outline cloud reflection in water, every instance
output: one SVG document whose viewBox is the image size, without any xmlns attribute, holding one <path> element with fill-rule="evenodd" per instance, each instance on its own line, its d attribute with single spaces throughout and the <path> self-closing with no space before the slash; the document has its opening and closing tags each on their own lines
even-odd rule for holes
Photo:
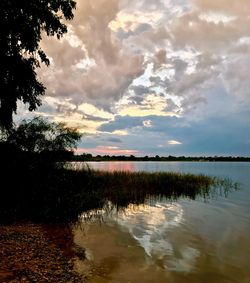
<svg viewBox="0 0 250 283">
<path fill-rule="evenodd" d="M 126 227 L 131 235 L 143 248 L 148 256 L 148 260 L 161 267 L 170 270 L 182 272 L 190 272 L 195 264 L 196 260 L 199 255 L 199 251 L 191 247 L 185 246 L 179 243 L 175 243 L 172 237 L 167 237 L 170 231 L 181 226 L 184 221 L 184 212 L 183 207 L 179 204 L 170 204 L 158 202 L 153 205 L 141 205 L 135 208 L 131 206 L 126 209 L 123 213 L 119 213 L 116 219 L 119 225 Z"/>
</svg>

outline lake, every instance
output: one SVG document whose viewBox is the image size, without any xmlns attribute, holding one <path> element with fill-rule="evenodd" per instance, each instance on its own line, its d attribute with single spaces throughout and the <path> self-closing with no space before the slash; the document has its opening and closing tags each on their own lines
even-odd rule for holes
<svg viewBox="0 0 250 283">
<path fill-rule="evenodd" d="M 111 162 L 87 162 L 91 169 L 106 170 L 146 171 L 150 172 L 165 171 L 200 174 L 227 178 L 240 183 L 240 190 L 230 192 L 226 195 L 220 194 L 205 200 L 201 198 L 194 200 L 181 198 L 174 202 L 166 200 L 156 200 L 150 199 L 146 204 L 130 206 L 122 211 L 109 213 L 102 211 L 88 221 L 83 221 L 83 225 L 74 226 L 74 240 L 77 245 L 86 249 L 87 261 L 76 261 L 76 269 L 80 272 L 87 275 L 89 282 L 98 283 L 142 283 L 155 282 L 159 283 L 168 282 L 178 283 L 187 282 L 214 282 L 223 283 L 229 282 L 250 283 L 250 277 L 250 179 L 250 163 L 244 162 Z"/>
</svg>

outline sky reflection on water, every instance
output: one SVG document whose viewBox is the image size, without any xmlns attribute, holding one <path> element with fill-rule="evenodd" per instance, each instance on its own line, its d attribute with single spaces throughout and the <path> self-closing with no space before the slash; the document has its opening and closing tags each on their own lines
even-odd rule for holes
<svg viewBox="0 0 250 283">
<path fill-rule="evenodd" d="M 84 233 L 79 230 L 75 229 L 75 242 L 80 246 L 85 247 L 91 256 L 85 264 L 89 265 L 96 270 L 103 268 L 103 273 L 98 271 L 91 273 L 90 282 L 97 283 L 124 282 L 161 282 L 183 283 L 188 282 L 214 282 L 219 283 L 230 282 L 249 283 L 250 279 L 249 265 L 250 259 L 250 210 L 249 206 L 250 196 L 250 163 L 244 164 L 214 164 L 210 163 L 204 164 L 193 164 L 189 163 L 190 173 L 201 173 L 211 175 L 217 172 L 216 176 L 230 177 L 235 181 L 241 181 L 241 190 L 230 193 L 226 199 L 223 195 L 205 201 L 201 198 L 194 200 L 180 199 L 175 202 L 154 200 L 139 206 L 132 205 L 120 212 L 101 216 L 103 221 L 92 221 L 84 224 Z M 186 164 L 175 164 L 174 167 L 184 171 L 188 168 Z M 140 163 L 141 167 L 151 165 Z M 166 168 L 173 165 L 165 164 Z M 155 169 L 153 163 L 150 169 Z M 139 165 L 134 164 L 134 169 Z M 160 164 L 161 168 L 164 164 Z"/>
</svg>

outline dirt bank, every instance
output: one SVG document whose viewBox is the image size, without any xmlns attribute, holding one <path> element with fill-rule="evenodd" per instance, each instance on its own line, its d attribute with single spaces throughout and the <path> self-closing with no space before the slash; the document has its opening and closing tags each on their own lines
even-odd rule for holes
<svg viewBox="0 0 250 283">
<path fill-rule="evenodd" d="M 63 282 L 74 283 L 84 282 L 84 279 L 77 274 L 74 270 L 73 263 L 75 255 L 76 255 L 73 243 L 71 231 L 69 226 L 61 225 L 56 226 L 32 224 L 14 224 L 16 225 L 0 226 L 0 282 L 4 283 L 37 282 L 41 283 L 50 282 L 65 283 Z"/>
</svg>

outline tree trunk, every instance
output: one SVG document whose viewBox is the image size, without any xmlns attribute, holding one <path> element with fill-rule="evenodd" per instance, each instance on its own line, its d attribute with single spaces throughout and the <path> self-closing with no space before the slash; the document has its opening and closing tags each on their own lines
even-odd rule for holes
<svg viewBox="0 0 250 283">
<path fill-rule="evenodd" d="M 0 102 L 0 126 L 5 129 L 8 130 L 12 128 L 13 124 L 13 117 L 12 119 L 13 107 L 12 102 L 9 101 L 5 99 L 1 99 Z"/>
</svg>

